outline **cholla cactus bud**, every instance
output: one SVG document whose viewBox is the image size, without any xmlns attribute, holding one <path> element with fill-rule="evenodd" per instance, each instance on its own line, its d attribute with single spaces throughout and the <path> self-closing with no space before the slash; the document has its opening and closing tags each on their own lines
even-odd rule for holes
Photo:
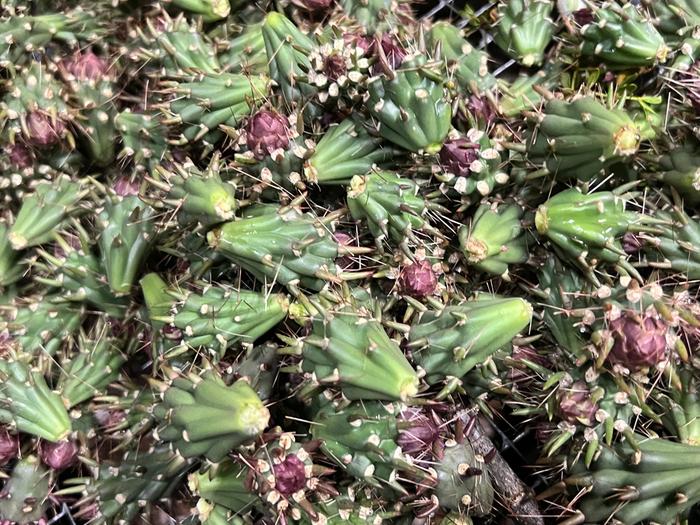
<svg viewBox="0 0 700 525">
<path fill-rule="evenodd" d="M 474 143 L 464 138 L 457 138 L 445 142 L 439 154 L 439 158 L 441 163 L 446 170 L 458 176 L 468 176 L 471 172 L 471 167 L 472 163 L 478 160 L 479 156 L 478 152 L 480 148 L 479 144 Z"/>
<path fill-rule="evenodd" d="M 101 58 L 89 50 L 86 54 L 79 51 L 63 61 L 62 65 L 69 74 L 79 80 L 95 81 L 99 80 L 105 75 L 109 68 L 108 62 Z"/>
<path fill-rule="evenodd" d="M 286 148 L 289 143 L 287 120 L 281 115 L 271 111 L 261 110 L 250 119 L 246 128 L 247 136 L 247 145 L 257 159 L 261 160 L 276 150 Z"/>
<path fill-rule="evenodd" d="M 387 60 L 380 59 L 382 63 L 386 66 L 388 65 L 391 69 L 396 69 L 400 67 L 404 60 L 407 54 L 406 50 L 391 36 L 387 34 L 382 34 L 381 39 L 377 38 L 372 40 L 366 54 L 380 57 L 384 56 Z M 372 72 L 376 75 L 376 70 Z M 379 46 L 376 45 L 379 41 Z"/>
<path fill-rule="evenodd" d="M 644 368 L 654 366 L 664 359 L 666 351 L 666 336 L 667 327 L 661 319 L 651 314 L 645 314 L 641 316 L 636 312 L 629 310 L 624 312 L 622 316 L 610 322 L 610 328 L 614 341 L 614 345 L 608 357 L 611 362 L 620 364 L 633 371 L 638 371 Z"/>
<path fill-rule="evenodd" d="M 128 177 L 122 177 L 116 181 L 113 187 L 115 193 L 120 196 L 124 197 L 132 195 L 139 195 L 139 184 L 130 180 Z"/>
<path fill-rule="evenodd" d="M 332 4 L 334 0 L 292 0 L 292 3 L 298 7 L 306 11 L 310 14 L 317 16 L 322 16 L 329 8 Z"/>
<path fill-rule="evenodd" d="M 416 456 L 425 451 L 430 450 L 433 444 L 439 437 L 439 429 L 435 422 L 420 409 L 412 407 L 406 407 L 400 414 L 398 420 L 409 428 L 402 427 L 397 439 L 397 443 L 403 452 L 412 456 Z"/>
<path fill-rule="evenodd" d="M 305 464 L 295 455 L 287 455 L 284 460 L 279 463 L 274 465 L 273 469 L 275 477 L 275 489 L 285 496 L 290 496 L 295 493 L 304 488 L 306 484 L 306 479 Z"/>
<path fill-rule="evenodd" d="M 36 110 L 29 113 L 27 117 L 27 130 L 28 136 L 26 137 L 30 144 L 37 147 L 44 147 L 53 146 L 59 143 L 66 130 L 66 125 L 64 121 L 59 118 L 54 119 L 39 110 Z"/>
<path fill-rule="evenodd" d="M 9 462 L 18 457 L 20 451 L 18 439 L 16 435 L 12 435 L 4 428 L 0 428 L 0 466 L 4 466 Z"/>
<path fill-rule="evenodd" d="M 591 398 L 591 393 L 584 381 L 578 381 L 560 393 L 559 400 L 559 415 L 566 421 L 573 424 L 578 422 L 587 425 L 593 424 L 595 414 L 598 408 Z"/>
<path fill-rule="evenodd" d="M 425 297 L 430 295 L 435 291 L 437 284 L 437 277 L 429 261 L 428 260 L 417 261 L 403 268 L 398 279 L 398 283 L 401 293 L 417 298 Z"/>
<path fill-rule="evenodd" d="M 624 252 L 631 255 L 639 252 L 642 247 L 642 242 L 637 235 L 631 232 L 626 232 L 623 236 L 621 241 Z"/>
<path fill-rule="evenodd" d="M 17 142 L 9 147 L 7 153 L 9 161 L 15 168 L 22 169 L 30 167 L 33 161 L 31 153 L 29 149 L 24 144 Z"/>
<path fill-rule="evenodd" d="M 41 441 L 39 445 L 39 456 L 44 464 L 55 470 L 62 470 L 72 465 L 77 458 L 79 449 L 75 442 L 68 440 L 53 443 L 45 441 Z"/>
</svg>

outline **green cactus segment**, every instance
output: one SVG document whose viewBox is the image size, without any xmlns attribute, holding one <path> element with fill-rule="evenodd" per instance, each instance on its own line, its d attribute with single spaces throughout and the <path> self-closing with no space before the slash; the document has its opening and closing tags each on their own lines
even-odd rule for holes
<svg viewBox="0 0 700 525">
<path fill-rule="evenodd" d="M 227 17 L 231 10 L 229 0 L 173 0 L 173 5 L 188 12 L 196 15 L 200 15 L 205 22 L 212 22 L 221 20 Z"/>
<path fill-rule="evenodd" d="M 14 223 L 8 232 L 8 239 L 14 250 L 19 250 L 48 242 L 52 239 L 55 231 L 61 224 L 63 220 L 76 210 L 76 204 L 85 194 L 80 183 L 74 182 L 67 176 L 61 176 L 57 181 L 38 183 L 33 193 L 25 198 Z"/>
<path fill-rule="evenodd" d="M 543 114 L 532 117 L 537 126 L 527 141 L 527 150 L 528 159 L 537 164 L 542 164 L 551 174 L 560 179 L 576 179 L 587 181 L 599 174 L 612 163 L 629 158 L 638 151 L 641 140 L 650 138 L 645 130 L 621 109 L 607 108 L 591 97 L 583 97 L 570 102 L 553 99 L 546 103 Z"/>
<path fill-rule="evenodd" d="M 579 293 L 586 290 L 586 282 L 580 277 L 578 273 L 567 270 L 555 255 L 551 255 L 545 262 L 538 275 L 538 279 L 542 292 L 541 296 L 547 306 L 542 313 L 543 320 L 556 343 L 579 359 L 585 356 L 585 344 L 578 327 L 579 318 L 566 315 L 566 313 L 585 306 L 577 297 Z"/>
<path fill-rule="evenodd" d="M 249 348 L 243 357 L 237 364 L 236 375 L 246 379 L 256 391 L 259 396 L 262 400 L 267 400 L 271 397 L 278 374 L 278 346 L 272 343 L 266 343 L 261 345 Z"/>
<path fill-rule="evenodd" d="M 127 109 L 118 114 L 115 118 L 115 125 L 121 138 L 122 148 L 118 155 L 118 159 L 129 158 L 134 162 L 137 171 L 149 171 L 163 159 L 168 148 L 167 131 L 162 122 L 161 115 L 136 113 Z"/>
<path fill-rule="evenodd" d="M 118 466 L 103 462 L 100 467 L 96 479 L 90 479 L 85 487 L 87 495 L 79 502 L 87 506 L 96 501 L 96 516 L 91 519 L 92 523 L 103 525 L 115 523 L 132 523 L 145 506 L 172 495 L 179 487 L 191 466 L 187 460 L 162 445 L 157 448 L 138 451 L 130 451 L 125 454 L 122 461 Z"/>
<path fill-rule="evenodd" d="M 664 211 L 656 211 L 656 219 L 666 220 L 667 224 L 658 226 L 659 233 L 655 235 L 645 234 L 640 237 L 644 240 L 643 247 L 651 266 L 662 268 L 671 269 L 677 272 L 683 272 L 691 280 L 700 279 L 700 222 L 692 218 L 680 209 L 676 209 L 671 213 Z"/>
<path fill-rule="evenodd" d="M 542 101 L 542 96 L 535 90 L 535 86 L 541 86 L 547 88 L 554 87 L 555 83 L 552 80 L 553 75 L 551 71 L 542 70 L 532 75 L 520 75 L 508 85 L 504 81 L 500 86 L 502 93 L 499 103 L 499 110 L 506 117 L 511 118 L 519 116 L 522 112 L 539 108 Z"/>
<path fill-rule="evenodd" d="M 494 490 L 490 480 L 490 474 L 483 458 L 475 453 L 468 441 L 459 444 L 452 442 L 444 449 L 443 456 L 436 462 L 435 467 L 438 482 L 435 488 L 435 493 L 441 507 L 451 510 L 463 512 L 469 515 L 484 516 L 490 514 L 494 500 Z"/>
<path fill-rule="evenodd" d="M 447 62 L 449 72 L 454 76 L 461 88 L 473 93 L 490 90 L 496 86 L 496 78 L 488 71 L 488 55 L 482 51 L 476 49 L 464 38 L 461 29 L 447 22 L 439 22 L 432 26 L 426 35 L 430 48 L 435 49 L 439 44 L 442 55 Z"/>
<path fill-rule="evenodd" d="M 234 219 L 234 213 L 238 206 L 235 196 L 236 187 L 232 184 L 222 180 L 219 174 L 219 158 L 217 154 L 204 172 L 197 169 L 195 165 L 189 160 L 184 164 L 175 164 L 171 172 L 160 165 L 155 170 L 162 179 L 154 184 L 168 192 L 165 201 L 166 205 L 176 210 L 179 221 L 185 224 L 193 222 L 205 225 L 210 225 Z"/>
<path fill-rule="evenodd" d="M 269 66 L 271 78 L 277 83 L 285 101 L 291 107 L 304 108 L 304 112 L 308 112 L 311 118 L 321 109 L 310 101 L 316 97 L 317 87 L 304 80 L 311 67 L 309 56 L 315 45 L 313 41 L 298 29 L 296 25 L 280 13 L 272 12 L 266 16 L 262 29 Z"/>
<path fill-rule="evenodd" d="M 173 19 L 162 10 L 156 24 L 155 20 L 150 18 L 146 19 L 146 29 L 137 28 L 138 34 L 143 43 L 131 59 L 139 59 L 154 65 L 161 65 L 168 74 L 174 77 L 185 77 L 198 74 L 215 74 L 221 70 L 213 43 L 194 26 L 189 24 L 188 20 L 181 15 Z"/>
<path fill-rule="evenodd" d="M 10 476 L 0 492 L 0 516 L 11 523 L 23 524 L 36 523 L 45 518 L 44 512 L 48 504 L 50 487 L 50 474 L 40 461 L 38 457 L 30 455 L 19 460 L 15 465 Z"/>
<path fill-rule="evenodd" d="M 0 314 L 4 314 L 6 320 L 2 321 L 2 315 L 0 315 L 0 331 L 7 330 L 10 336 L 15 340 L 24 354 L 45 354 L 52 357 L 67 339 L 77 330 L 81 323 L 82 317 L 81 311 L 77 310 L 66 304 L 61 304 L 60 297 L 46 296 L 34 298 L 10 308 L 5 311 L 0 310 Z"/>
<path fill-rule="evenodd" d="M 247 477 L 248 471 L 244 466 L 225 460 L 204 472 L 190 474 L 188 480 L 189 489 L 195 494 L 209 502 L 237 513 L 244 512 L 251 509 L 258 501 L 258 497 L 247 487 Z"/>
<path fill-rule="evenodd" d="M 98 222 L 102 230 L 98 241 L 100 249 L 101 260 L 111 289 L 115 294 L 129 294 L 146 257 L 151 249 L 154 233 L 154 211 L 136 196 L 131 195 L 123 197 L 108 197 L 103 209 L 98 216 Z"/>
<path fill-rule="evenodd" d="M 77 48 L 81 41 L 94 41 L 100 37 L 94 13 L 80 8 L 76 8 L 63 12 L 32 16 L 19 15 L 4 17 L 0 23 L 0 40 L 3 44 L 0 54 L 0 67 L 4 68 L 19 65 L 32 56 L 32 52 L 42 52 L 50 42 L 55 41 L 61 42 L 72 48 Z"/>
<path fill-rule="evenodd" d="M 397 16 L 401 11 L 400 2 L 405 0 L 371 0 L 341 0 L 342 9 L 362 27 L 366 30 L 367 34 L 371 35 L 380 30 L 387 30 L 396 26 L 398 22 Z"/>
<path fill-rule="evenodd" d="M 183 132 L 179 139 L 175 139 L 172 143 L 176 145 L 183 145 L 202 140 L 209 145 L 214 144 L 225 137 L 219 126 L 240 127 L 242 120 L 250 114 L 253 108 L 260 104 L 266 95 L 269 79 L 263 76 L 254 77 L 242 74 L 224 73 L 199 75 L 194 82 L 163 82 L 164 88 L 174 99 L 166 108 L 166 124 L 179 124 L 183 126 Z"/>
<path fill-rule="evenodd" d="M 17 74 L 3 85 L 4 96 L 0 102 L 0 112 L 3 122 L 3 138 L 12 145 L 21 137 L 28 139 L 36 138 L 35 133 L 40 132 L 39 140 L 43 148 L 49 147 L 60 140 L 67 139 L 72 146 L 72 138 L 66 126 L 72 119 L 70 109 L 66 103 L 66 88 L 58 81 L 51 70 L 39 61 L 34 61 L 25 68 L 20 69 Z M 31 125 L 33 116 L 41 116 L 36 125 Z"/>
<path fill-rule="evenodd" d="M 675 188 L 682 197 L 683 201 L 689 205 L 695 205 L 700 204 L 700 155 L 696 154 L 693 150 L 679 148 L 671 152 L 660 159 L 660 171 L 657 175 L 663 183 L 667 184 Z"/>
<path fill-rule="evenodd" d="M 348 184 L 354 175 L 364 175 L 375 166 L 379 166 L 387 163 L 393 159 L 397 152 L 393 149 L 384 145 L 381 138 L 370 136 L 361 124 L 352 118 L 348 118 L 336 126 L 330 128 L 318 143 L 313 153 L 304 166 L 304 178 L 310 182 L 321 184 Z"/>
<path fill-rule="evenodd" d="M 679 374 L 681 385 L 681 390 L 671 390 L 668 395 L 663 394 L 658 397 L 666 410 L 662 418 L 664 425 L 672 435 L 676 437 L 680 442 L 690 445 L 696 446 L 700 445 L 700 397 L 698 380 L 690 370 L 682 370 Z"/>
<path fill-rule="evenodd" d="M 114 119 L 117 113 L 115 102 L 117 95 L 116 91 L 115 74 L 108 70 L 100 74 L 94 79 L 77 78 L 63 67 L 60 71 L 64 81 L 68 85 L 70 93 L 69 100 L 70 104 L 80 110 L 75 120 L 79 131 L 77 138 L 80 150 L 97 166 L 105 167 L 111 164 L 115 158 L 116 132 Z M 83 59 L 89 55 L 75 55 Z M 105 70 L 109 67 L 105 62 Z M 92 54 L 93 58 L 101 59 Z"/>
<path fill-rule="evenodd" d="M 203 456 L 213 462 L 219 462 L 233 449 L 250 441 L 257 436 L 266 428 L 269 418 L 269 413 L 255 392 L 246 381 L 240 380 L 228 387 L 216 374 L 207 374 L 203 377 L 191 376 L 174 379 L 162 394 L 163 403 L 154 407 L 153 413 L 162 424 L 158 431 L 159 438 L 172 443 L 173 448 L 185 457 Z"/>
<path fill-rule="evenodd" d="M 317 414 L 311 427 L 311 432 L 314 439 L 322 441 L 321 449 L 328 459 L 338 464 L 350 475 L 375 487 L 390 487 L 401 492 L 405 491 L 396 480 L 400 471 L 414 471 L 416 467 L 411 467 L 396 441 L 399 435 L 396 418 L 399 408 L 394 405 L 387 405 L 376 402 L 355 403 L 339 412 L 331 407 Z"/>
<path fill-rule="evenodd" d="M 9 229 L 5 223 L 0 222 L 0 288 L 8 286 L 20 280 L 26 269 L 24 265 L 20 262 L 21 258 L 21 254 L 16 251 L 12 246 L 8 237 Z"/>
<path fill-rule="evenodd" d="M 58 387 L 65 405 L 69 408 L 73 407 L 105 392 L 107 386 L 119 378 L 121 366 L 127 361 L 115 345 L 115 341 L 107 339 L 101 339 L 95 342 L 87 341 L 81 345 L 81 351 L 70 359 L 61 369 L 61 374 Z"/>
<path fill-rule="evenodd" d="M 250 345 L 285 318 L 289 305 L 287 297 L 282 294 L 268 294 L 244 290 L 237 290 L 220 286 L 205 286 L 200 293 L 181 291 L 164 288 L 164 283 L 160 280 L 146 276 L 141 283 L 151 322 L 158 328 L 165 324 L 178 329 L 182 339 L 181 345 L 187 348 L 197 349 L 201 347 L 209 349 L 219 358 L 223 356 L 228 348 L 238 343 Z"/>
<path fill-rule="evenodd" d="M 363 313 L 347 307 L 338 311 L 313 319 L 312 334 L 303 339 L 301 369 L 310 375 L 313 382 L 340 388 L 346 398 L 368 400 L 408 400 L 417 394 L 418 386 L 418 376 L 405 357 L 398 346 L 386 333 L 380 322 Z"/>
<path fill-rule="evenodd" d="M 516 205 L 503 205 L 499 207 L 493 207 L 487 204 L 483 204 L 478 208 L 473 217 L 470 226 L 462 226 L 458 233 L 460 245 L 468 263 L 481 271 L 499 275 L 507 276 L 509 264 L 524 263 L 528 258 L 528 249 L 520 219 L 523 209 Z"/>
<path fill-rule="evenodd" d="M 250 521 L 243 518 L 221 505 L 216 505 L 211 503 L 204 499 L 200 499 L 196 505 L 196 516 L 202 525 L 249 525 Z"/>
<path fill-rule="evenodd" d="M 678 516 L 682 516 L 700 501 L 700 481 L 697 476 L 698 462 L 697 447 L 660 439 L 646 439 L 642 436 L 637 436 L 639 443 L 638 453 L 627 444 L 620 444 L 613 448 L 603 447 L 600 455 L 587 472 L 575 467 L 573 476 L 566 481 L 573 487 L 590 487 L 590 492 L 583 499 L 580 507 L 587 523 L 600 523 L 612 517 L 624 523 L 638 523 L 650 521 L 656 523 L 672 523 Z"/>
<path fill-rule="evenodd" d="M 329 281 L 338 281 L 334 261 L 338 254 L 338 243 L 333 238 L 331 229 L 318 218 L 308 213 L 302 213 L 294 208 L 279 208 L 265 205 L 246 209 L 248 216 L 238 221 L 230 222 L 211 232 L 207 236 L 210 246 L 256 277 L 260 281 L 270 283 L 277 282 L 292 288 L 300 286 L 314 290 L 321 290 Z"/>
<path fill-rule="evenodd" d="M 231 73 L 264 74 L 269 74 L 268 62 L 262 30 L 262 23 L 248 24 L 241 33 L 232 38 L 227 34 L 222 34 L 218 45 L 223 48 L 219 58 L 223 68 Z"/>
<path fill-rule="evenodd" d="M 396 71 L 391 79 L 380 77 L 372 78 L 368 85 L 369 99 L 367 103 L 370 113 L 379 123 L 379 133 L 387 140 L 411 152 L 433 154 L 439 151 L 451 127 L 452 110 L 450 104 L 446 101 L 443 87 L 430 78 L 421 68 L 425 63 L 425 58 L 420 56 L 404 61 L 400 70 Z"/>
<path fill-rule="evenodd" d="M 0 396 L 0 422 L 13 425 L 20 431 L 54 442 L 63 440 L 72 430 L 71 420 L 61 399 L 57 394 L 50 390 L 42 374 L 32 370 L 24 363 L 17 361 L 0 361 L 0 376 L 3 386 Z"/>
<path fill-rule="evenodd" d="M 583 56 L 597 61 L 601 61 L 610 68 L 617 69 L 651 66 L 665 61 L 670 51 L 663 38 L 654 26 L 652 20 L 645 18 L 637 7 L 630 3 L 620 6 L 614 2 L 607 2 L 594 10 L 594 20 L 581 29 L 582 42 L 579 50 Z"/>
<path fill-rule="evenodd" d="M 516 334 L 528 325 L 532 317 L 532 306 L 526 301 L 519 298 L 503 298 L 486 296 L 457 305 L 448 306 L 437 312 L 430 311 L 423 313 L 418 322 L 411 327 L 408 338 L 416 363 L 427 372 L 427 381 L 432 384 L 447 377 L 461 378 L 471 369 L 487 360 L 492 354 L 510 342 Z"/>
<path fill-rule="evenodd" d="M 48 273 L 53 274 L 52 278 L 37 278 L 38 281 L 55 288 L 55 292 L 59 294 L 62 301 L 85 303 L 116 318 L 124 318 L 129 300 L 125 297 L 116 297 L 106 282 L 103 269 L 97 257 L 91 253 L 75 249 L 62 239 L 57 238 L 64 254 L 55 256 L 43 250 L 37 250 L 46 262 L 45 268 Z"/>
<path fill-rule="evenodd" d="M 618 264 L 634 276 L 638 275 L 627 261 L 627 255 L 621 247 L 621 236 L 642 219 L 639 213 L 625 211 L 625 200 L 611 192 L 583 193 L 575 188 L 558 193 L 538 208 L 535 218 L 536 227 L 538 232 L 549 239 L 563 258 L 571 260 L 592 278 L 592 270 L 598 262 Z"/>
<path fill-rule="evenodd" d="M 410 241 L 416 244 L 420 242 L 413 231 L 423 231 L 430 234 L 438 234 L 423 217 L 427 212 L 426 201 L 420 196 L 417 184 L 412 179 L 405 179 L 392 172 L 382 171 L 352 178 L 347 194 L 348 207 L 355 220 L 366 220 L 370 231 L 377 241 L 393 241 L 404 246 Z"/>
<path fill-rule="evenodd" d="M 500 2 L 498 6 L 498 22 L 494 36 L 494 41 L 504 51 L 527 67 L 543 63 L 545 49 L 551 41 L 555 29 L 555 25 L 551 18 L 554 2 L 547 0 L 513 0 Z"/>
</svg>

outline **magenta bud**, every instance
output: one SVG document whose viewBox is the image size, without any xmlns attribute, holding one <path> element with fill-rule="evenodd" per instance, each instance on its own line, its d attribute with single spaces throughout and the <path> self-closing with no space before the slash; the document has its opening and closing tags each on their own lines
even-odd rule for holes
<svg viewBox="0 0 700 525">
<path fill-rule="evenodd" d="M 116 194 L 123 197 L 134 195 L 138 195 L 140 186 L 138 182 L 133 181 L 128 177 L 120 177 L 114 184 L 113 189 Z"/>
<path fill-rule="evenodd" d="M 431 295 L 435 290 L 437 286 L 437 276 L 433 270 L 431 264 L 426 260 L 417 261 L 407 266 L 403 267 L 398 279 L 398 283 L 401 293 L 417 298 L 425 297 Z"/>
<path fill-rule="evenodd" d="M 27 141 L 34 146 L 40 147 L 51 146 L 58 144 L 66 130 L 65 122 L 59 118 L 53 119 L 40 111 L 33 111 L 28 114 L 26 122 L 28 134 Z"/>
<path fill-rule="evenodd" d="M 397 42 L 395 38 L 386 33 L 382 35 L 380 42 L 381 49 L 387 60 L 386 63 L 390 68 L 394 70 L 399 68 L 403 62 L 407 54 L 406 50 Z M 377 39 L 375 38 L 371 43 L 367 53 L 371 55 L 379 57 L 380 55 L 377 45 Z M 373 68 L 373 74 L 377 74 L 378 70 L 378 66 L 376 64 Z"/>
<path fill-rule="evenodd" d="M 634 254 L 640 251 L 642 247 L 642 242 L 637 235 L 631 232 L 628 232 L 623 235 L 622 242 L 622 247 L 626 254 Z"/>
<path fill-rule="evenodd" d="M 39 444 L 39 456 L 44 464 L 55 470 L 62 470 L 72 465 L 77 458 L 79 448 L 73 441 L 50 442 L 41 440 Z"/>
<path fill-rule="evenodd" d="M 292 0 L 292 3 L 298 7 L 316 16 L 325 14 L 333 2 L 333 0 Z"/>
<path fill-rule="evenodd" d="M 84 80 L 93 81 L 101 79 L 106 73 L 109 67 L 107 62 L 95 54 L 91 50 L 84 53 L 78 51 L 69 58 L 64 60 L 62 64 L 66 71 L 79 80 Z"/>
<path fill-rule="evenodd" d="M 591 23 L 594 19 L 594 14 L 592 9 L 588 8 L 583 8 L 573 12 L 573 17 L 577 24 L 583 26 Z"/>
<path fill-rule="evenodd" d="M 597 407 L 595 403 L 591 400 L 591 393 L 584 381 L 577 381 L 568 388 L 560 391 L 559 400 L 559 415 L 566 421 L 573 424 L 578 423 L 589 425 L 593 423 Z"/>
<path fill-rule="evenodd" d="M 613 347 L 607 358 L 613 363 L 619 364 L 634 372 L 649 367 L 653 367 L 665 359 L 667 345 L 666 340 L 667 325 L 661 319 L 651 314 L 645 314 L 641 316 L 635 311 L 627 310 L 617 319 L 610 322 L 609 328 L 614 340 Z"/>
<path fill-rule="evenodd" d="M 17 142 L 9 147 L 8 158 L 13 167 L 20 169 L 29 168 L 33 162 L 31 151 L 23 143 Z"/>
<path fill-rule="evenodd" d="M 479 145 L 471 142 L 464 138 L 457 138 L 445 142 L 439 154 L 440 162 L 445 170 L 457 176 L 468 176 L 471 172 L 471 164 L 479 158 Z"/>
<path fill-rule="evenodd" d="M 20 448 L 17 436 L 11 434 L 4 428 L 0 428 L 0 466 L 5 465 L 12 460 L 19 457 Z"/>
<path fill-rule="evenodd" d="M 303 489 L 306 483 L 306 473 L 304 463 L 295 455 L 286 456 L 283 461 L 275 465 L 273 469 L 275 478 L 275 489 L 284 496 L 289 496 Z"/>
<path fill-rule="evenodd" d="M 410 426 L 401 430 L 396 442 L 401 448 L 404 453 L 415 456 L 425 451 L 430 450 L 433 444 L 439 437 L 439 429 L 435 422 L 421 410 L 417 408 L 405 408 L 400 415 L 399 420 Z"/>
<path fill-rule="evenodd" d="M 264 110 L 260 110 L 248 122 L 246 132 L 247 145 L 257 159 L 261 160 L 276 150 L 281 149 L 285 149 L 289 143 L 287 119 L 283 116 L 275 112 Z"/>
<path fill-rule="evenodd" d="M 347 71 L 345 60 L 341 55 L 333 54 L 326 57 L 324 61 L 323 69 L 325 74 L 330 80 L 335 81 L 346 73 Z"/>
</svg>

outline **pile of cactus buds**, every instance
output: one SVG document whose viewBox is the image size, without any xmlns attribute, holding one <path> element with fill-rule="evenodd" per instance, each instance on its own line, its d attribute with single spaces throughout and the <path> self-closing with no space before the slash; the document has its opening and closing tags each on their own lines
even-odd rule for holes
<svg viewBox="0 0 700 525">
<path fill-rule="evenodd" d="M 690 525 L 700 522 L 700 73 L 700 3 L 696 0 L 499 0 L 478 4 L 457 0 L 146 0 L 0 0 L 0 525 L 124 524 L 187 525 L 456 525 L 635 524 Z"/>
</svg>

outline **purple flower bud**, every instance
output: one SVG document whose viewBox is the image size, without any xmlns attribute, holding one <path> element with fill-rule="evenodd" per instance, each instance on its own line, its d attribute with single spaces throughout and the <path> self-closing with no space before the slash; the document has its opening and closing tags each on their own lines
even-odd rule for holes
<svg viewBox="0 0 700 525">
<path fill-rule="evenodd" d="M 12 460 L 18 457 L 20 449 L 17 436 L 9 434 L 9 432 L 4 428 L 0 428 L 0 466 L 5 465 Z"/>
<path fill-rule="evenodd" d="M 13 167 L 20 169 L 29 168 L 33 162 L 31 151 L 22 143 L 18 142 L 9 147 L 8 158 Z"/>
<path fill-rule="evenodd" d="M 468 112 L 478 119 L 487 123 L 488 124 L 492 123 L 496 117 L 496 112 L 488 99 L 474 95 L 470 95 L 467 105 Z"/>
<path fill-rule="evenodd" d="M 568 388 L 560 391 L 559 400 L 559 414 L 563 420 L 573 424 L 578 423 L 589 425 L 593 423 L 595 414 L 597 410 L 597 406 L 591 399 L 591 395 L 589 389 L 584 381 L 577 381 Z"/>
<path fill-rule="evenodd" d="M 284 496 L 289 496 L 303 489 L 306 483 L 306 473 L 304 464 L 296 455 L 291 455 L 286 457 L 283 461 L 273 466 L 275 478 L 275 489 Z"/>
<path fill-rule="evenodd" d="M 622 247 L 626 254 L 634 254 L 640 251 L 642 247 L 642 242 L 637 235 L 631 232 L 628 232 L 623 235 L 622 242 Z"/>
<path fill-rule="evenodd" d="M 524 360 L 543 366 L 547 366 L 547 360 L 541 355 L 531 346 L 514 346 L 513 351 L 511 356 L 512 360 L 517 362 Z M 526 365 L 521 365 L 520 367 L 514 366 L 509 369 L 508 373 L 509 379 L 515 383 L 529 381 L 533 378 L 533 374 L 529 373 Z"/>
<path fill-rule="evenodd" d="M 284 149 L 288 146 L 289 142 L 287 121 L 285 117 L 275 112 L 265 110 L 261 110 L 254 115 L 249 121 L 246 128 L 247 136 L 247 145 L 257 159 L 261 160 L 273 152 L 278 149 Z"/>
<path fill-rule="evenodd" d="M 464 138 L 457 138 L 445 142 L 439 154 L 440 162 L 445 170 L 457 176 L 468 176 L 471 172 L 470 165 L 479 158 L 478 152 L 481 147 L 477 144 L 471 142 Z"/>
<path fill-rule="evenodd" d="M 383 34 L 380 41 L 381 50 L 386 58 L 386 63 L 384 64 L 394 70 L 399 68 L 403 62 L 407 54 L 404 48 L 397 42 L 395 38 L 388 34 Z M 382 57 L 377 46 L 377 37 L 371 43 L 367 53 L 368 55 L 372 55 L 378 57 Z M 372 70 L 372 74 L 377 74 L 380 70 L 378 65 L 375 65 Z"/>
<path fill-rule="evenodd" d="M 426 260 L 422 260 L 403 267 L 398 279 L 398 283 L 401 293 L 417 298 L 425 297 L 432 294 L 435 290 L 437 286 L 437 277 L 430 263 Z"/>
<path fill-rule="evenodd" d="M 433 444 L 439 437 L 439 429 L 435 422 L 421 410 L 417 408 L 406 408 L 400 413 L 399 421 L 410 424 L 410 428 L 402 428 L 396 442 L 401 448 L 404 453 L 414 456 L 431 449 Z"/>
<path fill-rule="evenodd" d="M 104 77 L 109 67 L 107 62 L 103 59 L 99 57 L 91 51 L 84 53 L 78 51 L 69 58 L 64 60 L 62 64 L 66 71 L 79 80 L 95 81 Z"/>
<path fill-rule="evenodd" d="M 345 60 L 341 55 L 333 54 L 326 57 L 324 61 L 323 69 L 325 74 L 330 80 L 335 81 L 346 73 L 347 71 Z"/>
<path fill-rule="evenodd" d="M 640 315 L 632 310 L 627 310 L 617 319 L 610 322 L 609 326 L 614 342 L 613 347 L 608 357 L 611 362 L 619 364 L 634 372 L 649 367 L 655 366 L 665 358 L 667 345 L 666 340 L 667 325 L 655 315 L 649 314 Z"/>
<path fill-rule="evenodd" d="M 592 9 L 588 8 L 583 8 L 573 12 L 573 17 L 577 24 L 583 26 L 591 23 L 594 19 L 594 14 Z"/>
<path fill-rule="evenodd" d="M 374 40 L 371 38 L 361 34 L 349 32 L 343 35 L 344 42 L 349 46 L 358 48 L 362 49 L 364 55 L 367 56 L 372 48 Z"/>
<path fill-rule="evenodd" d="M 79 448 L 73 441 L 62 441 L 55 443 L 41 440 L 39 444 L 39 456 L 44 464 L 55 470 L 62 470 L 72 465 L 77 458 Z"/>
<path fill-rule="evenodd" d="M 33 111 L 28 114 L 26 121 L 28 134 L 26 138 L 29 143 L 34 146 L 41 147 L 53 146 L 59 143 L 66 130 L 65 122 L 59 118 L 53 119 L 41 111 Z"/>
<path fill-rule="evenodd" d="M 333 0 L 292 0 L 292 3 L 298 7 L 316 16 L 325 14 L 333 2 Z"/>
<path fill-rule="evenodd" d="M 334 240 L 337 242 L 339 246 L 351 246 L 353 243 L 353 238 L 346 233 L 342 232 L 335 232 L 333 235 Z M 343 255 L 335 259 L 336 264 L 340 269 L 344 270 L 353 266 L 354 262 L 351 256 Z"/>
<path fill-rule="evenodd" d="M 116 194 L 123 197 L 139 194 L 139 182 L 133 181 L 128 177 L 120 177 L 114 184 L 113 189 Z"/>
</svg>

